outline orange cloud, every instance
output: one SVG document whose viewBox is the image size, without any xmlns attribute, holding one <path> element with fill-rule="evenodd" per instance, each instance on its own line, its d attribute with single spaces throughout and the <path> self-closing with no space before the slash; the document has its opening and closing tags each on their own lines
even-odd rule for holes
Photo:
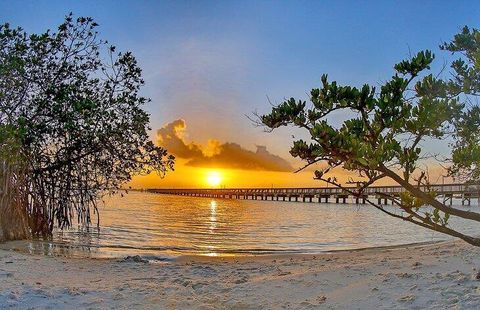
<svg viewBox="0 0 480 310">
<path fill-rule="evenodd" d="M 186 122 L 182 119 L 177 119 L 161 128 L 157 132 L 158 143 L 164 147 L 170 152 L 176 156 L 181 158 L 188 159 L 186 166 L 225 168 L 251 170 L 280 171 L 288 172 L 294 170 L 290 163 L 279 156 L 270 153 L 265 146 L 258 146 L 255 152 L 245 149 L 239 144 L 230 142 L 222 143 L 212 138 L 205 147 L 193 142 L 189 143 L 185 142 L 184 136 L 187 127 Z"/>
</svg>

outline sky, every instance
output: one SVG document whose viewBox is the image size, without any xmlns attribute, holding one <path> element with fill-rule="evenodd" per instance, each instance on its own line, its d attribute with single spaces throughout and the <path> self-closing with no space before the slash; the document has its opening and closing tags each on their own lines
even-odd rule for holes
<svg viewBox="0 0 480 310">
<path fill-rule="evenodd" d="M 438 71 L 449 55 L 438 50 L 438 45 L 451 39 L 464 25 L 480 28 L 480 2 L 474 1 L 175 1 L 0 1 L 0 22 L 22 27 L 28 32 L 42 32 L 48 29 L 55 29 L 70 11 L 77 16 L 92 16 L 99 24 L 100 37 L 116 45 L 118 49 L 132 51 L 139 62 L 146 84 L 141 92 L 152 100 L 145 108 L 151 115 L 151 139 L 179 154 L 175 172 L 169 174 L 163 179 L 153 176 L 135 178 L 131 184 L 136 187 L 275 186 L 320 186 L 312 179 L 312 171 L 296 174 L 291 173 L 301 165 L 288 154 L 293 137 L 305 137 L 301 131 L 284 128 L 269 134 L 253 125 L 247 116 L 256 111 L 263 113 L 268 112 L 271 103 L 280 103 L 283 99 L 293 97 L 306 99 L 311 88 L 319 86 L 320 77 L 323 73 L 343 84 L 358 86 L 365 84 L 379 85 L 393 74 L 393 65 L 416 51 L 429 48 L 438 55 L 433 69 Z M 204 181 L 212 178 L 212 173 L 220 173 L 218 185 Z"/>
</svg>

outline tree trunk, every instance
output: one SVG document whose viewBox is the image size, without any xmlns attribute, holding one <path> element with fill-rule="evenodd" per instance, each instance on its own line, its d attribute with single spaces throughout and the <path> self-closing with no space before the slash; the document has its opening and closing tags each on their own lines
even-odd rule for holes
<svg viewBox="0 0 480 310">
<path fill-rule="evenodd" d="M 24 186 L 25 176 L 22 169 L 5 161 L 0 161 L 0 242 L 23 239 L 30 237 L 30 233 L 27 214 L 25 207 L 27 205 L 26 196 L 24 192 Z"/>
</svg>

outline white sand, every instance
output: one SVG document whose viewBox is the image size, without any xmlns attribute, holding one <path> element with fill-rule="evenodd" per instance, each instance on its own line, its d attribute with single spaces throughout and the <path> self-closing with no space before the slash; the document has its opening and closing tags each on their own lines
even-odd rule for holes
<svg viewBox="0 0 480 310">
<path fill-rule="evenodd" d="M 480 268 L 480 250 L 458 241 L 437 244 L 389 249 L 378 249 L 318 255 L 232 258 L 195 258 L 185 257 L 173 262 L 157 264 L 130 261 L 81 259 L 24 255 L 9 251 L 0 251 L 0 308 L 135 308 L 256 309 L 263 308 L 270 309 L 289 308 L 293 309 L 330 308 L 366 309 L 445 308 L 471 309 L 480 307 L 480 281 L 476 280 L 476 268 Z"/>
</svg>

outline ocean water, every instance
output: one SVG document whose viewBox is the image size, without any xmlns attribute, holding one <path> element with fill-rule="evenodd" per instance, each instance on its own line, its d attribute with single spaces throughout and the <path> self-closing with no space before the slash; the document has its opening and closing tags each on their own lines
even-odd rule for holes
<svg viewBox="0 0 480 310">
<path fill-rule="evenodd" d="M 138 255 L 160 259 L 186 255 L 208 255 L 212 256 L 311 253 L 397 245 L 421 242 L 429 242 L 448 239 L 449 237 L 391 217 L 368 205 L 262 201 L 171 196 L 140 192 L 131 192 L 123 197 L 115 196 L 107 199 L 99 206 L 100 216 L 100 228 L 93 227 L 88 230 L 76 228 L 55 232 L 52 240 L 40 240 L 13 242 L 2 245 L 2 247 L 39 254 L 81 257 L 123 257 L 129 255 Z M 451 219 L 450 224 L 460 228 L 465 232 L 480 234 L 480 227 L 477 223 Z M 474 200 L 473 206 L 464 208 L 480 209 Z"/>
</svg>

